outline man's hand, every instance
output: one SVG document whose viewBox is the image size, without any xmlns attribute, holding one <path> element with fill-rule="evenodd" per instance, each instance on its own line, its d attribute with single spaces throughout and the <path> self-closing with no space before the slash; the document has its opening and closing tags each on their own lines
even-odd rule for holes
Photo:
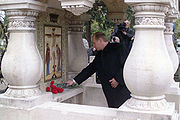
<svg viewBox="0 0 180 120">
<path fill-rule="evenodd" d="M 72 80 L 70 81 L 68 81 L 66 82 L 67 86 L 70 86 L 74 84 L 74 81 Z"/>
<path fill-rule="evenodd" d="M 110 82 L 112 87 L 115 88 L 120 84 L 113 78 L 110 80 L 108 81 Z"/>
</svg>

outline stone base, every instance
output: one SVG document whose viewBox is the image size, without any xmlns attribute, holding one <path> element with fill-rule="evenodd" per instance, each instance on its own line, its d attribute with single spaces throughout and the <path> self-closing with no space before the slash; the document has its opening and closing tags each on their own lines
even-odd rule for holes
<svg viewBox="0 0 180 120">
<path fill-rule="evenodd" d="M 158 96 L 152 97 L 138 96 L 131 94 L 132 97 L 128 100 L 126 102 L 126 106 L 132 109 L 134 109 L 142 111 L 161 111 L 166 110 L 168 106 L 168 102 L 165 99 L 165 95 Z"/>
<path fill-rule="evenodd" d="M 170 87 L 170 90 L 169 88 L 165 95 L 166 96 L 166 100 L 169 102 L 175 102 L 175 108 L 178 113 L 180 112 L 180 106 L 179 108 L 180 100 L 180 88 L 176 87 Z"/>
<path fill-rule="evenodd" d="M 175 112 L 175 103 L 169 103 L 168 101 L 168 106 L 166 110 L 160 111 L 144 111 L 132 109 L 126 106 L 126 103 L 125 103 L 118 109 L 118 113 L 117 114 L 118 120 L 178 120 L 178 113 Z"/>
<path fill-rule="evenodd" d="M 35 96 L 38 96 L 42 94 L 42 92 L 39 88 L 38 85 L 30 86 L 12 86 L 8 85 L 9 88 L 8 88 L 4 94 L 4 96 L 10 97 L 21 98 L 27 98 Z"/>
<path fill-rule="evenodd" d="M 9 97 L 3 94 L 0 94 L 0 104 L 4 106 L 11 107 L 16 107 L 20 109 L 27 109 L 43 103 L 50 101 L 52 101 L 52 93 L 44 93 L 38 96 L 29 97 L 25 98 L 21 98 Z"/>
</svg>

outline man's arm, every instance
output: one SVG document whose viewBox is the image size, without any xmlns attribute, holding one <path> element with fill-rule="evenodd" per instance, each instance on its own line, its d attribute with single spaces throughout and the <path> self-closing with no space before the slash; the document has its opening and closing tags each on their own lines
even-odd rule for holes
<svg viewBox="0 0 180 120">
<path fill-rule="evenodd" d="M 96 72 L 95 60 L 91 63 L 78 74 L 74 79 L 76 83 L 80 84 L 87 79 L 93 74 Z"/>
<path fill-rule="evenodd" d="M 76 84 L 80 84 L 88 78 L 93 74 L 96 72 L 95 61 L 97 60 L 94 59 L 92 63 L 91 63 L 78 74 L 73 80 L 69 81 L 68 81 L 65 83 L 69 86 L 75 83 Z"/>
</svg>

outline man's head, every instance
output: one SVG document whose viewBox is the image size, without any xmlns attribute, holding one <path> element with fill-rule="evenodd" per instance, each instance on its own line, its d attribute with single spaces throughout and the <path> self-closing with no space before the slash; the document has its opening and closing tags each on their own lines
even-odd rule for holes
<svg viewBox="0 0 180 120">
<path fill-rule="evenodd" d="M 130 24 L 131 23 L 127 20 L 124 21 L 126 24 L 125 28 L 127 28 L 125 29 L 129 28 Z"/>
<path fill-rule="evenodd" d="M 97 51 L 102 50 L 103 50 L 108 43 L 108 40 L 105 34 L 101 32 L 96 32 L 92 37 L 93 46 Z"/>
</svg>

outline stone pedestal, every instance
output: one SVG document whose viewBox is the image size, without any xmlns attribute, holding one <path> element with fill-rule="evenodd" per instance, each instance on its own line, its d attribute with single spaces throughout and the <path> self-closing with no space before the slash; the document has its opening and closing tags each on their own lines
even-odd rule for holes
<svg viewBox="0 0 180 120">
<path fill-rule="evenodd" d="M 117 120 L 178 120 L 178 112 L 177 114 L 174 110 L 175 108 L 175 104 L 173 103 L 168 103 L 168 106 L 166 110 L 158 111 L 141 111 L 133 109 L 131 109 L 125 105 L 126 103 L 125 104 L 121 106 L 118 110 L 117 115 Z"/>
<path fill-rule="evenodd" d="M 0 104 L 4 106 L 5 107 L 17 107 L 19 109 L 28 109 L 41 104 L 46 102 L 53 101 L 52 97 L 52 93 L 42 93 L 41 95 L 32 97 L 21 98 L 9 97 L 5 96 L 7 95 L 1 94 L 0 97 Z"/>
</svg>

